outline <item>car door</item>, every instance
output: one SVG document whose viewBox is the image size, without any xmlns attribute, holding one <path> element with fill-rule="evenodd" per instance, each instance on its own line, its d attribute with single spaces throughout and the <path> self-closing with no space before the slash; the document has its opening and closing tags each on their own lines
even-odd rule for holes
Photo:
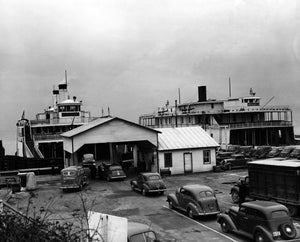
<svg viewBox="0 0 300 242">
<path fill-rule="evenodd" d="M 143 184 L 145 179 L 144 179 L 143 175 L 139 174 L 137 178 L 137 185 L 138 189 L 142 190 L 141 189 L 143 188 Z"/>
<path fill-rule="evenodd" d="M 239 229 L 247 233 L 252 234 L 253 230 L 254 230 L 255 222 L 255 210 L 253 209 L 241 206 L 239 210 L 239 215 L 238 213 L 239 221 Z"/>
</svg>

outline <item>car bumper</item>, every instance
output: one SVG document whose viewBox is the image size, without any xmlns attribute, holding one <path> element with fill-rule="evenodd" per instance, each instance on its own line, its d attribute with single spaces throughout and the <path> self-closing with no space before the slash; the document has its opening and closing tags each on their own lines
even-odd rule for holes
<svg viewBox="0 0 300 242">
<path fill-rule="evenodd" d="M 215 211 L 213 212 L 200 212 L 196 215 L 201 216 L 216 215 L 220 214 L 220 211 Z"/>
<path fill-rule="evenodd" d="M 67 186 L 60 186 L 60 189 L 78 189 L 81 187 L 77 185 L 69 185 Z"/>
<path fill-rule="evenodd" d="M 152 193 L 163 192 L 167 189 L 150 189 L 146 192 Z"/>
<path fill-rule="evenodd" d="M 127 177 L 125 176 L 111 176 L 110 179 L 125 179 Z"/>
</svg>

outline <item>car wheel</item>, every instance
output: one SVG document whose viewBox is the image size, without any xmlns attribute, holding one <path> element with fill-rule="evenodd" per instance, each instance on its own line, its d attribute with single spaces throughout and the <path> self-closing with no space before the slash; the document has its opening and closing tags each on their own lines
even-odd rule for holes
<svg viewBox="0 0 300 242">
<path fill-rule="evenodd" d="M 255 233 L 255 242 L 269 242 L 269 240 L 263 232 L 259 231 Z"/>
<path fill-rule="evenodd" d="M 131 186 L 132 191 L 136 190 L 135 189 L 135 187 L 132 183 Z"/>
<path fill-rule="evenodd" d="M 109 182 L 111 180 L 109 176 L 107 176 L 107 181 Z"/>
<path fill-rule="evenodd" d="M 83 187 L 82 182 L 79 187 L 79 190 L 82 191 L 83 189 Z"/>
<path fill-rule="evenodd" d="M 172 201 L 168 201 L 169 205 L 169 207 L 170 209 L 174 209 L 174 206 Z"/>
<path fill-rule="evenodd" d="M 229 225 L 227 221 L 223 219 L 222 219 L 221 223 L 220 221 L 221 228 L 224 233 L 229 233 L 230 229 L 229 231 Z"/>
<path fill-rule="evenodd" d="M 160 195 L 163 195 L 164 193 L 164 191 L 159 192 Z"/>
<path fill-rule="evenodd" d="M 231 197 L 233 202 L 235 203 L 239 203 L 240 201 L 240 197 L 238 191 L 234 190 L 231 192 Z"/>
<path fill-rule="evenodd" d="M 189 218 L 193 219 L 194 217 L 193 212 L 189 207 L 187 210 L 187 214 Z"/>
<path fill-rule="evenodd" d="M 146 190 L 143 188 L 142 187 L 142 191 L 141 191 L 143 196 L 146 196 L 147 194 Z"/>
<path fill-rule="evenodd" d="M 280 225 L 280 230 L 282 234 L 282 236 L 286 239 L 291 239 L 295 238 L 296 234 L 296 231 L 294 227 L 292 226 L 294 225 L 287 224 L 284 224 Z"/>
<path fill-rule="evenodd" d="M 232 170 L 232 166 L 230 165 L 228 165 L 227 168 L 228 170 Z"/>
</svg>

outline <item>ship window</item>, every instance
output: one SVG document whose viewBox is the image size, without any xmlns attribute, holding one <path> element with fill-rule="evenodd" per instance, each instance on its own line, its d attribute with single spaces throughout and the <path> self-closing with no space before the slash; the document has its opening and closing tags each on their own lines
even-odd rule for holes
<svg viewBox="0 0 300 242">
<path fill-rule="evenodd" d="M 211 107 L 213 110 L 214 108 L 214 104 L 212 102 Z"/>
</svg>

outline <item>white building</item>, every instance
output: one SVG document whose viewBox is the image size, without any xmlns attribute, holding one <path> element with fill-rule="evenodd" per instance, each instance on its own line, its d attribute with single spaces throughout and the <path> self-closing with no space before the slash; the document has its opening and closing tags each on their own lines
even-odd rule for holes
<svg viewBox="0 0 300 242">
<path fill-rule="evenodd" d="M 199 126 L 194 126 L 192 127 L 170 128 L 160 128 L 155 130 L 162 132 L 158 134 L 159 145 L 158 146 L 158 165 L 160 171 L 168 169 L 171 171 L 171 174 L 184 174 L 188 173 L 212 171 L 214 166 L 216 165 L 216 150 L 220 145 L 206 132 Z"/>
</svg>

